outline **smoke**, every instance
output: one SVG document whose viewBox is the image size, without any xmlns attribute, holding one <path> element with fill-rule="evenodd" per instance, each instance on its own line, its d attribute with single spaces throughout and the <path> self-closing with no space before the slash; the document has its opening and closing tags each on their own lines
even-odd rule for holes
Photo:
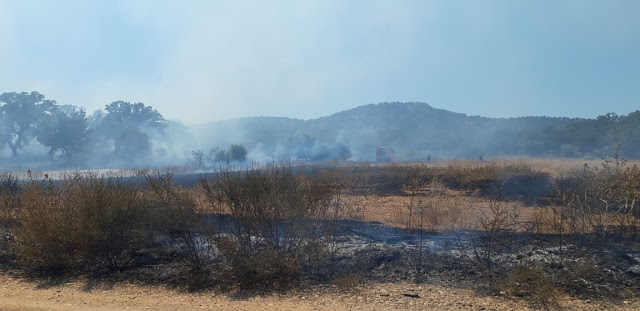
<svg viewBox="0 0 640 311">
<path fill-rule="evenodd" d="M 274 160 L 291 161 L 317 162 L 336 161 L 345 161 L 351 159 L 352 156 L 350 148 L 345 145 L 335 142 L 320 142 L 307 134 L 303 134 L 288 138 L 285 142 L 279 142 L 274 146 L 267 146 L 262 143 L 257 143 L 248 155 L 250 160 L 260 163 L 266 163 Z"/>
<path fill-rule="evenodd" d="M 190 160 L 192 150 L 196 149 L 197 145 L 190 129 L 181 122 L 168 120 L 165 126 L 160 128 L 142 124 L 124 130 L 112 127 L 104 127 L 101 121 L 104 117 L 104 113 L 100 110 L 95 112 L 89 119 L 89 125 L 87 140 L 84 145 L 91 149 L 83 151 L 82 159 L 77 159 L 89 168 L 153 167 L 184 165 Z"/>
<path fill-rule="evenodd" d="M 259 117 L 260 118 L 247 118 L 215 122 L 205 125 L 190 127 L 194 134 L 196 143 L 204 151 L 216 148 L 226 149 L 233 144 L 242 144 L 248 149 L 247 160 L 254 162 L 263 163 L 275 161 L 324 161 L 347 160 L 352 158 L 351 150 L 348 146 L 335 139 L 319 138 L 314 134 L 307 133 L 309 121 L 299 120 L 300 119 Z"/>
<path fill-rule="evenodd" d="M 226 148 L 232 144 L 243 144 L 248 148 L 248 160 L 259 162 L 268 162 L 276 160 L 321 162 L 326 161 L 375 161 L 375 150 L 381 146 L 389 146 L 395 150 L 394 158 L 399 161 L 427 160 L 429 158 L 476 158 L 491 153 L 487 148 L 495 133 L 495 127 L 482 125 L 485 121 L 472 122 L 466 115 L 433 108 L 423 103 L 385 103 L 365 106 L 318 119 L 304 120 L 284 118 L 248 118 L 215 122 L 191 128 L 198 144 L 205 150 L 217 147 Z"/>
<path fill-rule="evenodd" d="M 395 102 L 368 105 L 316 119 L 304 120 L 279 117 L 259 117 L 227 120 L 189 127 L 178 121 L 167 121 L 154 110 L 141 104 L 131 104 L 135 109 L 96 111 L 87 118 L 88 131 L 79 151 L 69 155 L 57 152 L 52 153 L 33 135 L 17 157 L 12 157 L 7 147 L 0 150 L 0 162 L 3 166 L 51 168 L 112 168 L 180 166 L 197 164 L 201 169 L 206 155 L 209 167 L 216 161 L 230 161 L 230 157 L 215 157 L 215 150 L 230 150 L 232 146 L 241 146 L 246 152 L 246 163 L 269 163 L 275 161 L 310 162 L 349 161 L 376 161 L 376 149 L 382 146 L 394 148 L 394 161 L 421 161 L 443 159 L 484 159 L 491 157 L 530 155 L 536 156 L 597 157 L 610 155 L 618 143 L 623 145 L 623 156 L 640 157 L 640 146 L 632 135 L 628 135 L 629 129 L 640 122 L 640 111 L 623 117 L 610 114 L 594 119 L 580 119 L 537 117 L 501 119 L 470 116 L 434 108 L 424 103 L 403 103 Z M 59 111 L 74 112 L 71 108 L 62 106 Z M 581 133 L 592 130 L 590 138 Z M 61 142 L 70 138 L 60 134 Z M 67 131 L 66 135 L 74 137 L 75 133 Z M 592 131 L 596 126 L 600 129 L 597 133 Z M 126 111 L 139 111 L 132 115 Z M 126 107 L 128 103 L 118 102 Z"/>
</svg>

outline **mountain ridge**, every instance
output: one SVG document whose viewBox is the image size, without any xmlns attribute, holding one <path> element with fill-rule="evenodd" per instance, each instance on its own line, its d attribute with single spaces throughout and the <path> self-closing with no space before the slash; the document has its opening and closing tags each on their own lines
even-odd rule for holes
<svg viewBox="0 0 640 311">
<path fill-rule="evenodd" d="M 559 141 L 556 145 L 546 142 L 546 132 L 556 135 L 573 124 L 595 121 L 591 119 L 560 117 L 530 116 L 499 118 L 474 116 L 433 107 L 425 102 L 384 102 L 359 106 L 314 119 L 305 120 L 285 117 L 249 117 L 208 123 L 197 130 L 198 144 L 206 147 L 244 144 L 255 158 L 265 156 L 289 158 L 299 158 L 321 149 L 324 154 L 331 150 L 341 150 L 340 155 L 345 156 L 344 148 L 349 150 L 349 160 L 373 161 L 375 149 L 380 146 L 393 146 L 398 160 L 420 160 L 431 156 L 444 157 L 478 158 L 487 155 L 560 155 L 563 150 L 575 149 L 571 142 Z M 603 145 L 596 148 L 598 153 L 609 148 Z M 595 153 L 584 150 L 573 154 L 590 154 Z M 299 152 L 301 144 L 310 150 Z M 339 159 L 329 155 L 327 159 Z"/>
<path fill-rule="evenodd" d="M 365 105 L 313 119 L 306 120 L 287 117 L 248 117 L 224 120 L 189 127 L 178 121 L 165 119 L 158 111 L 142 103 L 114 102 L 88 116 L 82 108 L 57 104 L 37 92 L 1 93 L 0 114 L 4 122 L 0 122 L 0 163 L 9 164 L 35 163 L 39 165 L 101 167 L 119 167 L 127 165 L 170 165 L 198 160 L 200 164 L 222 150 L 240 150 L 238 145 L 244 145 L 248 160 L 261 162 L 277 160 L 328 161 L 337 160 L 374 161 L 377 149 L 383 146 L 393 148 L 395 160 L 408 161 L 443 158 L 475 159 L 489 156 L 582 157 L 606 157 L 615 153 L 624 158 L 640 158 L 640 110 L 622 116 L 610 112 L 593 119 L 535 116 L 496 118 L 469 115 L 437 108 L 423 102 L 388 102 Z"/>
</svg>

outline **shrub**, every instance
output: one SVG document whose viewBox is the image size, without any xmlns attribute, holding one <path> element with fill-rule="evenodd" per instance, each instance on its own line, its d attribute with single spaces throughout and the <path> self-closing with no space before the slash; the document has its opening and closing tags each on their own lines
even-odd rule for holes
<svg viewBox="0 0 640 311">
<path fill-rule="evenodd" d="M 207 214 L 199 209 L 192 194 L 181 188 L 173 185 L 171 173 L 164 175 L 154 174 L 148 174 L 146 178 L 153 213 L 154 227 L 155 231 L 168 237 L 173 243 L 179 247 L 190 271 L 189 282 L 194 286 L 203 286 L 210 277 L 208 270 L 215 253 L 214 227 Z"/>
<path fill-rule="evenodd" d="M 331 280 L 331 285 L 332 285 L 344 291 L 356 291 L 360 285 L 362 285 L 363 281 L 361 275 L 350 273 L 352 274 L 347 274 L 338 276 Z"/>
<path fill-rule="evenodd" d="M 219 171 L 215 179 L 202 181 L 209 200 L 214 204 L 223 204 L 233 218 L 223 230 L 229 233 L 218 238 L 218 247 L 230 266 L 230 276 L 241 284 L 250 286 L 279 287 L 287 287 L 299 278 L 304 270 L 310 268 L 310 263 L 322 261 L 316 255 L 325 253 L 317 250 L 327 244 L 322 241 L 329 233 L 325 221 L 333 216 L 331 200 L 335 190 L 330 183 L 319 178 L 294 173 L 291 166 L 275 164 L 264 168 L 252 168 L 246 171 L 227 169 Z"/>
<path fill-rule="evenodd" d="M 589 167 L 586 163 L 582 170 L 575 170 L 558 180 L 559 200 L 563 206 L 562 217 L 558 221 L 563 221 L 569 232 L 577 234 L 593 243 L 601 244 L 617 233 L 618 237 L 630 240 L 638 238 L 640 223 L 640 212 L 638 212 L 637 203 L 640 199 L 640 169 L 636 165 L 628 166 L 626 160 L 619 158 L 617 151 L 612 160 L 605 160 L 600 167 Z M 591 232 L 595 235 L 588 236 Z"/>
<path fill-rule="evenodd" d="M 541 268 L 531 263 L 524 263 L 515 266 L 511 272 L 503 281 L 499 286 L 504 292 L 510 295 L 528 300 L 534 307 L 543 308 L 548 309 L 552 304 L 556 303 L 559 293 L 553 282 L 552 278 Z"/>
<path fill-rule="evenodd" d="M 2 173 L 0 176 L 0 255 L 10 253 L 10 247 L 14 240 L 13 230 L 19 225 L 16 219 L 17 212 L 19 211 L 20 205 L 20 188 L 16 176 L 10 173 Z"/>
<path fill-rule="evenodd" d="M 25 187 L 21 209 L 18 218 L 22 226 L 15 231 L 19 246 L 18 251 L 29 263 L 48 268 L 78 268 L 82 269 L 107 268 L 117 268 L 129 262 L 138 251 L 151 241 L 147 223 L 148 205 L 135 185 L 118 178 L 100 178 L 90 174 L 77 174 L 66 178 L 57 185 L 46 179 L 41 182 L 33 182 Z"/>
</svg>

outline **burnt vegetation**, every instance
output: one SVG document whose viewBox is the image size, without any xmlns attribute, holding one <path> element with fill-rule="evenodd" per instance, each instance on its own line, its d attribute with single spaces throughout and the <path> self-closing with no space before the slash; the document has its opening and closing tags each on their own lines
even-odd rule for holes
<svg viewBox="0 0 640 311">
<path fill-rule="evenodd" d="M 322 166 L 279 164 L 244 169 L 222 168 L 201 176 L 190 186 L 177 183 L 173 172 L 140 171 L 128 176 L 100 176 L 90 173 L 76 173 L 59 180 L 33 176 L 28 180 L 17 180 L 14 174 L 4 173 L 0 184 L 0 252 L 4 272 L 36 278 L 58 278 L 82 275 L 101 279 L 162 283 L 186 289 L 281 290 L 312 284 L 331 284 L 343 289 L 369 282 L 412 281 L 475 288 L 479 291 L 529 300 L 536 307 L 551 308 L 562 294 L 584 299 L 603 299 L 618 301 L 636 296 L 640 287 L 640 214 L 638 207 L 640 169 L 617 155 L 597 165 L 568 170 L 553 176 L 524 163 L 484 163 L 437 165 L 420 164 L 397 164 Z M 398 202 L 389 213 L 398 219 L 375 220 L 370 211 L 391 198 Z"/>
</svg>

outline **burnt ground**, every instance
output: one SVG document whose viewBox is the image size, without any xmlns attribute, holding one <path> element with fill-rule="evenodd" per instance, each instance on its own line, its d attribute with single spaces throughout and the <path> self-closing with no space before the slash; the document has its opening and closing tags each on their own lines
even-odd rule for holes
<svg viewBox="0 0 640 311">
<path fill-rule="evenodd" d="M 424 285 L 475 291 L 482 296 L 507 295 L 494 281 L 510 274 L 517 265 L 536 264 L 552 277 L 548 279 L 565 294 L 583 301 L 598 300 L 620 305 L 628 299 L 637 300 L 640 292 L 640 249 L 627 243 L 601 248 L 582 246 L 577 243 L 561 243 L 549 236 L 539 237 L 526 236 L 514 233 L 505 233 L 500 236 L 500 245 L 490 257 L 488 262 L 483 259 L 485 242 L 482 231 L 466 231 L 442 233 L 436 232 L 423 232 L 387 226 L 379 222 L 365 222 L 353 220 L 340 221 L 335 238 L 335 255 L 333 259 L 322 273 L 315 275 L 311 273 L 300 285 L 299 290 L 331 284 L 331 278 L 356 275 L 358 284 L 399 284 L 416 283 Z M 152 249 L 146 251 L 129 266 L 117 271 L 94 271 L 90 275 L 68 271 L 55 273 L 29 270 L 22 267 L 5 264 L 2 269 L 5 275 L 36 280 L 38 290 L 56 288 L 72 282 L 79 277 L 88 279 L 82 288 L 86 292 L 132 283 L 140 285 L 165 286 L 176 289 L 189 289 L 188 270 L 177 252 L 167 252 L 167 248 L 180 249 L 175 245 L 168 244 L 163 251 Z M 199 289 L 213 289 L 224 292 L 230 289 L 215 285 Z M 263 295 L 252 292 L 239 295 L 246 296 Z"/>
<path fill-rule="evenodd" d="M 496 286 L 496 280 L 504 280 L 519 266 L 534 265 L 541 268 L 549 277 L 548 281 L 565 293 L 581 299 L 599 299 L 621 301 L 627 298 L 640 296 L 640 249 L 638 241 L 611 240 L 596 246 L 593 241 L 568 237 L 523 235 L 513 232 L 501 232 L 494 249 L 488 255 L 486 237 L 482 231 L 436 232 L 423 232 L 388 226 L 379 222 L 366 222 L 354 220 L 342 220 L 339 224 L 335 240 L 335 254 L 328 267 L 317 275 L 310 273 L 308 279 L 303 280 L 302 284 L 327 284 L 332 280 L 326 276 L 334 277 L 356 275 L 365 282 L 376 283 L 390 283 L 413 282 L 476 290 L 483 293 L 502 292 L 500 286 Z M 164 249 L 151 248 L 142 252 L 129 266 L 117 271 L 91 271 L 90 280 L 86 285 L 87 289 L 125 281 L 151 285 L 161 284 L 183 289 L 188 282 L 188 274 L 175 245 L 165 245 Z M 531 180 L 523 178 L 510 180 L 504 185 L 508 198 L 540 205 L 542 200 L 548 198 L 553 189 L 548 175 L 540 175 Z M 32 271 L 20 266 L 12 266 L 10 258 L 5 258 L 2 268 L 6 274 L 38 279 L 42 287 L 56 286 L 85 273 L 70 271 Z M 174 183 L 187 187 L 195 186 L 204 175 L 174 175 Z M 385 184 L 385 190 L 392 194 L 398 194 L 400 190 Z M 479 195 L 491 195 L 489 191 L 481 191 Z"/>
<path fill-rule="evenodd" d="M 495 252 L 486 257 L 486 238 L 481 231 L 466 231 L 445 233 L 425 232 L 389 227 L 376 222 L 345 221 L 338 236 L 338 255 L 335 260 L 339 273 L 357 273 L 369 280 L 377 282 L 390 282 L 409 281 L 466 288 L 489 289 L 488 274 L 508 275 L 517 265 L 534 265 L 542 267 L 548 274 L 554 276 L 553 281 L 569 295 L 582 298 L 619 299 L 640 294 L 640 248 L 631 244 L 609 244 L 596 248 L 583 242 L 567 243 L 572 237 L 564 237 L 564 244 L 551 236 L 532 236 L 506 232 L 500 236 Z"/>
</svg>

